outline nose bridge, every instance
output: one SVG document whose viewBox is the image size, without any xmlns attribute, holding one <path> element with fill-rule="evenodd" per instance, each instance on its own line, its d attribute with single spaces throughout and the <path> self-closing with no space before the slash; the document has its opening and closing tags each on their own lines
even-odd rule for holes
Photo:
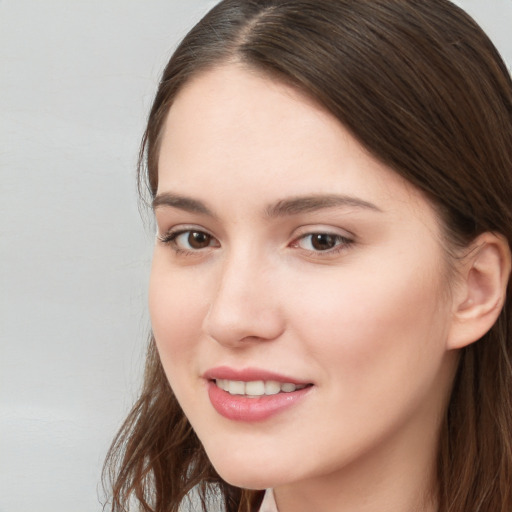
<svg viewBox="0 0 512 512">
<path fill-rule="evenodd" d="M 251 251 L 248 244 L 241 249 L 229 251 L 222 263 L 217 282 L 216 291 L 213 295 L 205 321 L 205 330 L 207 334 L 218 342 L 225 345 L 235 345 L 242 341 L 255 340 L 270 340 L 278 337 L 283 328 L 283 320 L 281 316 L 277 298 L 277 283 L 273 278 L 274 273 L 271 262 L 259 251 Z"/>
</svg>

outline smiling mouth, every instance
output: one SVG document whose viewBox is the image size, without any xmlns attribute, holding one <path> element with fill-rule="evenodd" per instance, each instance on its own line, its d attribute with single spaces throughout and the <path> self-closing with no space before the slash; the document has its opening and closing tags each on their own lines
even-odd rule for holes
<svg viewBox="0 0 512 512">
<path fill-rule="evenodd" d="M 313 384 L 303 384 L 283 383 L 271 380 L 267 381 L 260 380 L 256 381 L 247 381 L 249 382 L 224 379 L 214 379 L 216 386 L 225 391 L 231 395 L 235 395 L 244 396 L 248 398 L 258 398 L 265 396 L 276 395 L 280 393 L 289 393 L 303 389 L 312 385 Z"/>
</svg>

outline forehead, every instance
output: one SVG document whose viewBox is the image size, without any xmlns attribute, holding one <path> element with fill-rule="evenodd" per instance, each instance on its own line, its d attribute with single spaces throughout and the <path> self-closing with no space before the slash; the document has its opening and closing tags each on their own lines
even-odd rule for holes
<svg viewBox="0 0 512 512">
<path fill-rule="evenodd" d="M 162 135 L 159 159 L 159 192 L 175 192 L 189 196 L 224 197 L 229 192 L 243 207 L 258 201 L 269 203 L 285 196 L 303 196 L 307 194 L 356 194 L 373 203 L 379 202 L 384 209 L 396 207 L 397 201 L 419 208 L 427 207 L 424 198 L 414 187 L 369 154 L 334 116 L 296 89 L 255 71 L 236 65 L 227 65 L 199 74 L 181 90 L 169 112 Z"/>
<path fill-rule="evenodd" d="M 180 90 L 170 110 L 164 127 L 162 139 L 163 143 L 183 142 L 187 145 L 192 142 L 203 145 L 209 142 L 220 148 L 228 143 L 237 142 L 246 147 L 248 142 L 259 149 L 274 147 L 278 141 L 273 137 L 276 131 L 282 128 L 280 140 L 304 135 L 304 130 L 316 124 L 325 124 L 328 119 L 334 127 L 340 125 L 337 121 L 301 91 L 258 71 L 239 64 L 227 64 L 198 74 Z M 292 130 L 291 127 L 304 128 Z"/>
</svg>

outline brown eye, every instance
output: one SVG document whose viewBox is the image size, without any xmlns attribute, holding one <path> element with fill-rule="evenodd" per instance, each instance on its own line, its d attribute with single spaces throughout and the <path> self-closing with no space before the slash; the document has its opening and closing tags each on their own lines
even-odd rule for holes
<svg viewBox="0 0 512 512">
<path fill-rule="evenodd" d="M 159 237 L 160 240 L 165 244 L 169 245 L 178 253 L 182 251 L 187 251 L 191 252 L 204 250 L 210 247 L 219 247 L 220 245 L 216 238 L 206 232 L 191 230 L 184 230 L 169 233 L 168 235 Z"/>
<path fill-rule="evenodd" d="M 311 245 L 314 250 L 320 251 L 324 251 L 329 250 L 335 247 L 339 241 L 340 236 L 336 236 L 325 233 L 317 233 L 311 235 Z"/>
<path fill-rule="evenodd" d="M 212 238 L 211 236 L 203 232 L 190 231 L 187 238 L 187 242 L 190 248 L 198 250 L 206 248 L 210 246 Z"/>
<path fill-rule="evenodd" d="M 351 240 L 341 235 L 328 233 L 316 232 L 318 233 L 310 233 L 299 238 L 293 245 L 312 253 L 326 253 L 333 255 L 342 250 L 349 247 L 352 243 Z"/>
</svg>

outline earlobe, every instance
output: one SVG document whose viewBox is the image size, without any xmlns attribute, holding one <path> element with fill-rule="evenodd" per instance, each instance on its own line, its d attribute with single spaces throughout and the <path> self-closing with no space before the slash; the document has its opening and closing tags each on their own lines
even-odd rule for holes
<svg viewBox="0 0 512 512">
<path fill-rule="evenodd" d="M 453 313 L 453 320 L 448 341 L 449 349 L 459 349 L 476 341 L 486 334 L 496 321 L 502 309 L 505 299 L 508 282 L 511 270 L 511 256 L 509 244 L 504 237 L 487 232 L 476 238 L 472 244 L 469 253 L 461 260 L 460 281 L 454 294 Z"/>
</svg>

